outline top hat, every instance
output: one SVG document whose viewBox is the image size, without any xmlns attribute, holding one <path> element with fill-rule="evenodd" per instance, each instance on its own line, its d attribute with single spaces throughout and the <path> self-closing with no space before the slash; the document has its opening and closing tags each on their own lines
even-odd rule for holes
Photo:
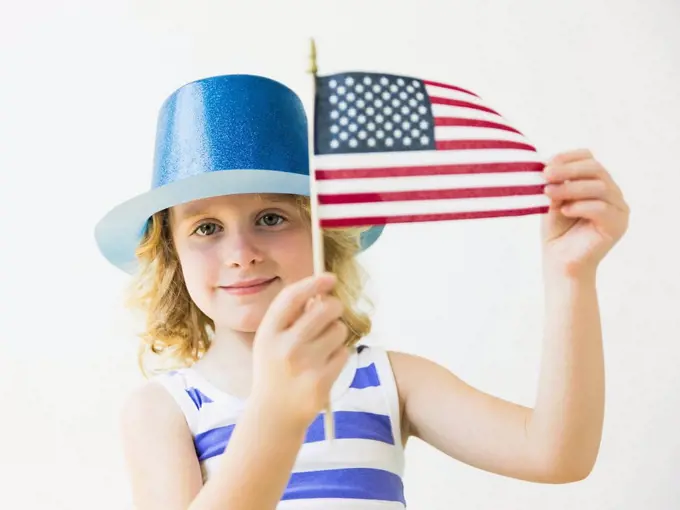
<svg viewBox="0 0 680 510">
<path fill-rule="evenodd" d="M 207 78 L 186 84 L 169 96 L 161 107 L 158 119 L 151 187 L 147 192 L 132 198 L 115 207 L 102 218 L 95 228 L 95 238 L 101 252 L 112 264 L 129 273 L 133 272 L 137 264 L 135 253 L 152 215 L 167 208 L 194 200 L 224 195 L 254 193 L 278 193 L 310 196 L 310 170 L 307 121 L 302 103 L 294 92 L 280 83 L 264 77 L 249 75 L 225 75 Z M 361 250 L 368 248 L 381 234 L 383 226 L 374 226 L 361 234 Z"/>
</svg>

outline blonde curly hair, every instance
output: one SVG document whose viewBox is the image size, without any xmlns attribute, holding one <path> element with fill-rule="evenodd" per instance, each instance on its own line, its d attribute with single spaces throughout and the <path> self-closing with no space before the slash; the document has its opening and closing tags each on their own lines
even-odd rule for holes
<svg viewBox="0 0 680 510">
<path fill-rule="evenodd" d="M 148 376 L 155 372 L 193 365 L 209 348 L 214 330 L 214 322 L 200 310 L 191 299 L 185 284 L 179 260 L 173 244 L 168 209 L 151 216 L 147 229 L 136 251 L 138 267 L 128 291 L 127 305 L 144 313 L 146 325 L 140 336 L 141 341 L 138 351 L 138 365 L 143 375 Z M 363 229 L 324 229 L 323 236 L 326 269 L 337 276 L 338 284 L 333 292 L 344 304 L 345 312 L 342 318 L 349 331 L 347 346 L 353 345 L 370 332 L 372 323 L 368 314 L 359 310 L 362 298 L 365 304 L 371 304 L 363 294 L 364 274 L 355 257 L 359 250 L 359 238 Z M 292 196 L 305 220 L 311 220 L 308 196 Z M 149 371 L 150 361 L 154 362 L 156 369 Z"/>
</svg>

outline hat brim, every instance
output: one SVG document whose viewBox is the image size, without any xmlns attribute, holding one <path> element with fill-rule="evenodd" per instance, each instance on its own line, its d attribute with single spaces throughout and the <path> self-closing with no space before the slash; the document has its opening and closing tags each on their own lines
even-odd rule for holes
<svg viewBox="0 0 680 510">
<path fill-rule="evenodd" d="M 110 263 L 128 273 L 133 274 L 138 264 L 135 252 L 144 234 L 149 218 L 158 212 L 171 207 L 196 200 L 226 195 L 261 193 L 291 194 L 309 196 L 309 175 L 267 170 L 247 170 L 216 171 L 189 177 L 149 191 L 120 204 L 105 215 L 95 227 L 95 240 L 101 252 Z M 377 241 L 384 229 L 384 225 L 371 227 L 361 234 L 361 251 L 365 250 Z"/>
</svg>

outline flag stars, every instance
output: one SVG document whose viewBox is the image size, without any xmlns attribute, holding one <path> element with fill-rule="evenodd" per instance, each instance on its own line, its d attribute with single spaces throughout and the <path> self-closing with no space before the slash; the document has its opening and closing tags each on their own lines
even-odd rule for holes
<svg viewBox="0 0 680 510">
<path fill-rule="evenodd" d="M 355 74 L 326 81 L 326 99 L 320 108 L 325 108 L 323 114 L 328 124 L 325 128 L 328 137 L 325 143 L 328 150 L 347 151 L 402 150 L 420 150 L 430 145 L 433 138 L 432 117 L 426 91 L 422 83 L 416 79 L 387 75 L 372 75 Z"/>
</svg>

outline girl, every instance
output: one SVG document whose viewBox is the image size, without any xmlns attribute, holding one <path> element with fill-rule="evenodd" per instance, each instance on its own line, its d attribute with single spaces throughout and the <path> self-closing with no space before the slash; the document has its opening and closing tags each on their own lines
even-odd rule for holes
<svg viewBox="0 0 680 510">
<path fill-rule="evenodd" d="M 602 342 L 596 290 L 596 271 L 600 262 L 627 229 L 629 210 L 617 185 L 587 149 L 562 153 L 545 165 L 546 193 L 552 201 L 542 227 L 546 308 L 544 349 L 536 405 L 528 409 L 480 392 L 435 363 L 419 357 L 361 344 L 370 332 L 371 320 L 357 309 L 362 289 L 355 255 L 379 238 L 380 229 L 324 231 L 327 274 L 314 278 L 309 210 L 306 119 L 298 98 L 286 86 L 255 76 L 220 76 L 184 85 L 165 102 L 159 118 L 153 190 L 116 208 L 98 225 L 97 240 L 105 256 L 119 267 L 136 273 L 132 299 L 147 312 L 147 325 L 140 359 L 144 367 L 146 355 L 174 361 L 178 369 L 157 374 L 130 396 L 122 411 L 122 437 L 136 507 L 142 510 L 318 508 L 405 508 L 402 479 L 405 444 L 414 435 L 452 457 L 493 473 L 535 482 L 567 484 L 588 476 L 597 458 L 603 421 L 604 385 Z M 326 443 L 322 412 L 329 404 L 334 412 L 335 440 Z"/>
</svg>

